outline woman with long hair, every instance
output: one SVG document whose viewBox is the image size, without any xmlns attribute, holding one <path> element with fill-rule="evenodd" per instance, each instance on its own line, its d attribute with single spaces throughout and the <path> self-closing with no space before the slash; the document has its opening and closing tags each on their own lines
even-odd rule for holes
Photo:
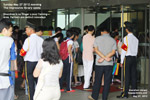
<svg viewBox="0 0 150 100">
<path fill-rule="evenodd" d="M 47 38 L 49 39 L 45 39 L 42 46 L 43 48 L 42 59 L 39 60 L 37 65 L 33 73 L 34 77 L 38 77 L 38 81 L 35 92 L 34 96 L 34 100 L 59 100 L 61 93 L 60 94 L 59 78 L 61 77 L 62 73 L 63 64 L 61 60 L 60 59 L 59 53 L 58 50 L 56 43 L 53 39 L 54 38 Z"/>
</svg>

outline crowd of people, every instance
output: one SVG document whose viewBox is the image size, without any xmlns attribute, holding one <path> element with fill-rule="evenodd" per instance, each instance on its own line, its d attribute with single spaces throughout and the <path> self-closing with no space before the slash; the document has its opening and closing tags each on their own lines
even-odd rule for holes
<svg viewBox="0 0 150 100">
<path fill-rule="evenodd" d="M 76 27 L 72 27 L 66 30 L 66 37 L 63 36 L 61 27 L 57 27 L 54 34 L 45 39 L 41 37 L 44 30 L 42 26 L 36 27 L 32 24 L 27 24 L 25 27 L 25 31 L 19 30 L 19 26 L 14 26 L 10 21 L 5 19 L 1 19 L 0 22 L 0 60 L 0 95 L 2 100 L 12 100 L 17 99 L 18 95 L 15 95 L 15 73 L 17 74 L 18 70 L 22 74 L 23 82 L 20 86 L 22 88 L 26 88 L 29 100 L 59 100 L 61 96 L 61 92 L 65 92 L 69 93 L 72 92 L 76 92 L 72 87 L 80 86 L 83 82 L 83 90 L 92 90 L 92 94 L 87 97 L 91 100 L 98 100 L 100 88 L 104 85 L 102 96 L 102 100 L 107 100 L 108 98 L 109 90 L 111 85 L 114 80 L 117 80 L 119 83 L 121 78 L 120 75 L 120 68 L 117 76 L 113 77 L 112 73 L 113 71 L 113 67 L 115 63 L 121 63 L 120 67 L 124 67 L 124 80 L 125 82 L 123 91 L 120 96 L 117 96 L 117 98 L 128 98 L 128 94 L 130 82 L 131 81 L 132 90 L 137 88 L 136 77 L 137 76 L 136 69 L 136 58 L 138 51 L 138 40 L 133 34 L 132 22 L 125 22 L 125 29 L 127 33 L 127 36 L 125 36 L 123 41 L 120 40 L 118 31 L 116 30 L 110 33 L 110 32 L 106 26 L 100 28 L 100 32 L 98 36 L 95 35 L 95 28 L 93 25 L 85 26 L 83 35 L 81 35 L 81 29 Z M 78 79 L 78 65 L 83 65 L 84 72 L 84 76 L 83 81 Z M 63 84 L 66 83 L 66 85 Z"/>
</svg>

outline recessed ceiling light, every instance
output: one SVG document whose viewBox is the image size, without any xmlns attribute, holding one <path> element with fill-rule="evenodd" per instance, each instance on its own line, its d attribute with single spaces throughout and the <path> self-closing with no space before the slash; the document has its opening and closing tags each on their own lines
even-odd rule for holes
<svg viewBox="0 0 150 100">
<path fill-rule="evenodd" d="M 49 10 L 48 12 L 54 12 L 50 10 Z"/>
<path fill-rule="evenodd" d="M 130 8 L 130 6 L 125 6 L 126 9 Z"/>
<path fill-rule="evenodd" d="M 109 9 L 107 7 L 103 7 L 102 9 Z"/>
</svg>

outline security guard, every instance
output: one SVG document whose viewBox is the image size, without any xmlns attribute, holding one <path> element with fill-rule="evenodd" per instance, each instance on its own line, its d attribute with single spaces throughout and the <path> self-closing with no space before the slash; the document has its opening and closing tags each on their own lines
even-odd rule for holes
<svg viewBox="0 0 150 100">
<path fill-rule="evenodd" d="M 37 83 L 37 78 L 34 78 L 33 75 L 34 68 L 36 67 L 38 61 L 41 57 L 41 54 L 43 50 L 42 49 L 43 39 L 37 35 L 35 33 L 35 26 L 30 24 L 28 26 L 27 24 L 26 30 L 26 34 L 29 36 L 25 41 L 23 45 L 23 47 L 20 52 L 20 55 L 23 56 L 24 56 L 24 61 L 26 62 L 25 65 L 25 71 L 26 79 L 28 87 L 28 92 L 29 100 L 33 100 L 33 97 L 35 89 L 35 83 Z"/>
<path fill-rule="evenodd" d="M 125 29 L 127 33 L 127 36 L 124 37 L 124 43 L 121 48 L 122 48 L 121 59 L 121 67 L 124 67 L 124 83 L 123 91 L 120 96 L 117 96 L 117 98 L 128 98 L 128 94 L 130 82 L 131 80 L 131 89 L 136 89 L 137 87 L 137 73 L 136 66 L 137 68 L 136 57 L 138 52 L 138 48 L 139 40 L 134 36 L 132 32 L 133 32 L 133 28 L 131 23 L 130 22 L 126 22 L 124 23 L 125 25 Z M 124 62 L 124 66 L 123 65 Z"/>
</svg>

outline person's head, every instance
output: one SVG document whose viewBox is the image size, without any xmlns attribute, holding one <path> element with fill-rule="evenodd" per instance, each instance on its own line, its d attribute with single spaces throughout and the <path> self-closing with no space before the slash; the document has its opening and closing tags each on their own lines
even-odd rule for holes
<svg viewBox="0 0 150 100">
<path fill-rule="evenodd" d="M 77 32 L 75 32 L 74 35 L 74 41 L 76 41 L 79 37 L 79 33 Z"/>
<path fill-rule="evenodd" d="M 68 29 L 66 33 L 67 38 L 73 39 L 74 37 L 75 32 L 73 30 L 69 29 Z"/>
<path fill-rule="evenodd" d="M 116 40 L 120 39 L 119 38 L 119 33 L 118 32 L 114 32 L 111 34 L 112 38 L 114 38 Z"/>
<path fill-rule="evenodd" d="M 60 33 L 61 33 L 62 29 L 60 27 L 56 27 L 55 32 L 55 34 Z"/>
<path fill-rule="evenodd" d="M 110 33 L 109 32 L 108 28 L 106 27 L 102 27 L 101 30 L 101 35 L 106 34 Z"/>
<path fill-rule="evenodd" d="M 42 36 L 43 34 L 43 28 L 44 27 L 40 26 L 36 28 L 35 27 L 35 31 L 38 36 Z"/>
<path fill-rule="evenodd" d="M 51 38 L 58 38 L 59 44 L 63 41 L 63 34 L 61 33 L 59 33 L 55 35 Z"/>
<path fill-rule="evenodd" d="M 74 36 L 73 40 L 76 41 L 79 37 L 80 32 L 81 34 L 81 29 L 77 27 L 71 27 L 73 28 L 69 28 L 73 31 L 74 31 Z"/>
<path fill-rule="evenodd" d="M 89 33 L 93 34 L 95 30 L 94 26 L 93 25 L 89 25 L 88 28 L 88 33 Z"/>
<path fill-rule="evenodd" d="M 88 32 L 88 26 L 86 26 L 88 25 L 84 26 L 84 31 Z"/>
<path fill-rule="evenodd" d="M 125 24 L 125 29 L 127 33 L 129 33 L 133 32 L 133 27 L 131 22 L 126 21 L 124 24 Z"/>
<path fill-rule="evenodd" d="M 11 36 L 12 34 L 12 30 L 13 30 L 11 21 L 10 21 L 7 19 L 1 19 L 0 22 L 0 34 L 4 35 L 5 36 Z"/>
<path fill-rule="evenodd" d="M 28 24 L 30 25 L 26 25 L 26 31 L 25 31 L 28 36 L 29 36 L 34 33 L 35 33 L 35 26 L 33 25 Z"/>
<path fill-rule="evenodd" d="M 14 26 L 13 28 L 13 32 L 17 32 L 18 34 L 19 30 L 19 27 L 18 26 Z"/>
<path fill-rule="evenodd" d="M 55 64 L 59 63 L 60 58 L 58 50 L 56 43 L 53 38 L 50 37 L 50 38 L 45 39 L 42 45 L 43 49 L 42 58 L 44 61 L 47 61 L 51 64 Z"/>
</svg>

